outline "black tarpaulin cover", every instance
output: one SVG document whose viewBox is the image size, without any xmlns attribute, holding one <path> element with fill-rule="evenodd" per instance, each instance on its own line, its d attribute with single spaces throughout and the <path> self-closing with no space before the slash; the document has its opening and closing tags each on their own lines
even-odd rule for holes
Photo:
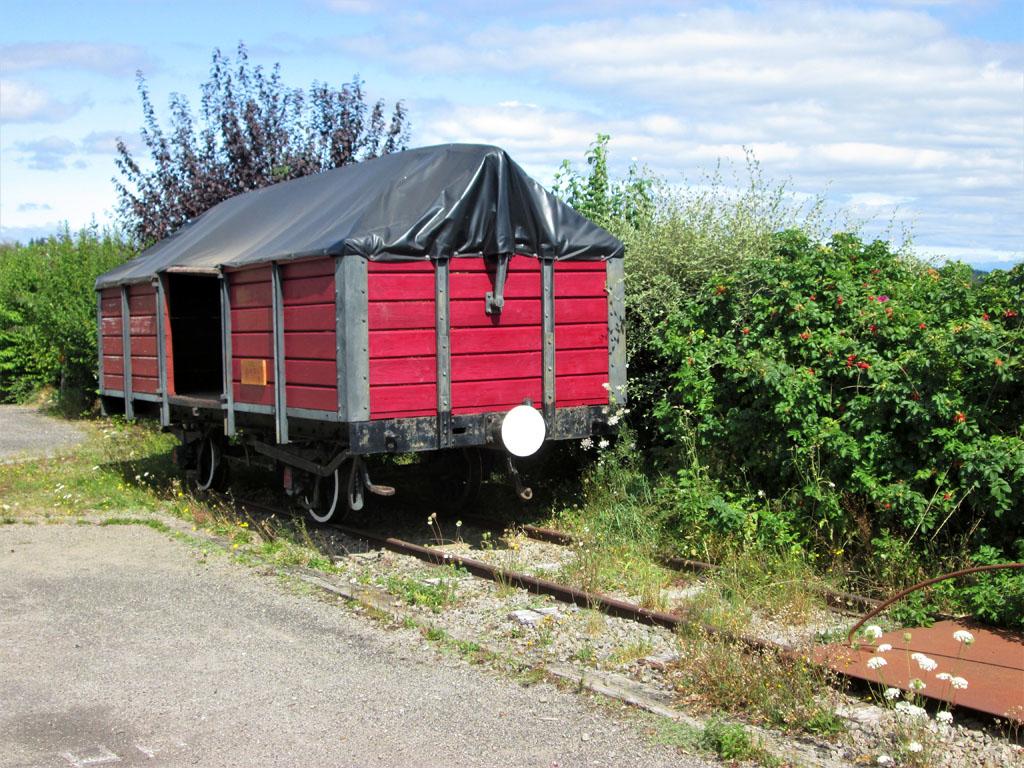
<svg viewBox="0 0 1024 768">
<path fill-rule="evenodd" d="M 623 243 L 554 197 L 525 173 L 503 150 L 492 146 L 451 144 L 404 151 L 242 194 L 222 202 L 132 260 L 98 277 L 96 288 L 148 280 L 164 270 L 207 272 L 223 267 L 234 267 L 317 256 L 360 256 L 375 260 L 392 260 L 520 253 L 563 259 L 605 259 L 623 256 Z"/>
</svg>

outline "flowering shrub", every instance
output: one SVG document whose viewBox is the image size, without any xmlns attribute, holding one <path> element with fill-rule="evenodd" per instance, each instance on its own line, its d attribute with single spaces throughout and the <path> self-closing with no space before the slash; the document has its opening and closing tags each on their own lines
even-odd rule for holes
<svg viewBox="0 0 1024 768">
<path fill-rule="evenodd" d="M 867 547 L 872 537 L 886 531 L 903 539 L 951 537 L 973 531 L 975 542 L 992 544 L 1009 556 L 1024 533 L 1024 330 L 1024 267 L 978 277 L 963 263 L 936 268 L 894 253 L 882 242 L 865 244 L 852 235 L 836 235 L 826 244 L 815 243 L 798 230 L 778 234 L 771 255 L 754 258 L 733 273 L 711 278 L 692 297 L 683 299 L 652 342 L 662 359 L 673 361 L 672 386 L 655 411 L 664 435 L 681 448 L 692 444 L 714 476 L 731 479 L 734 487 L 756 487 L 798 509 L 795 524 L 803 535 L 840 548 L 855 540 Z"/>
</svg>

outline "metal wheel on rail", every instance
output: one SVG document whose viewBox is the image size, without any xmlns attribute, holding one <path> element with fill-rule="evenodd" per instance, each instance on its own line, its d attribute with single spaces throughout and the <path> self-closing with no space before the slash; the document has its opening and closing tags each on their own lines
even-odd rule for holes
<svg viewBox="0 0 1024 768">
<path fill-rule="evenodd" d="M 227 467 L 223 459 L 223 449 L 219 435 L 212 433 L 206 435 L 201 439 L 196 456 L 196 466 L 193 482 L 198 491 L 218 490 L 224 487 L 227 477 Z"/>
<path fill-rule="evenodd" d="M 477 501 L 481 489 L 484 473 L 483 451 L 477 447 L 465 447 L 438 452 L 430 463 L 431 478 L 437 502 L 442 508 L 454 512 L 466 509 Z"/>
</svg>

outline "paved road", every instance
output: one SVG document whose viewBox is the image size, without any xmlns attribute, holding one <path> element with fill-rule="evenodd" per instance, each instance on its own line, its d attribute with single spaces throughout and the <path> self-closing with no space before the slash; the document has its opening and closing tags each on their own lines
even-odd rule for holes
<svg viewBox="0 0 1024 768">
<path fill-rule="evenodd" d="M 25 456 L 40 456 L 51 455 L 59 449 L 77 443 L 83 439 L 83 433 L 68 422 L 46 416 L 33 407 L 6 405 L 0 405 L 0 463 Z"/>
<path fill-rule="evenodd" d="M 298 595 L 276 580 L 212 555 L 207 562 L 195 549 L 144 527 L 0 526 L 0 766 L 300 766 L 682 766 L 702 763 L 647 743 L 629 723 L 608 716 L 574 696 L 544 685 L 529 689 L 431 649 L 414 631 L 383 629 L 370 620 L 309 595 Z"/>
</svg>

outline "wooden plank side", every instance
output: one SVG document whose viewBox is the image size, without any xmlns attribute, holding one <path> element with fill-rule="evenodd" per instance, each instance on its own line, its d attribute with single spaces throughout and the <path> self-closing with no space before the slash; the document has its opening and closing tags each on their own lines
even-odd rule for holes
<svg viewBox="0 0 1024 768">
<path fill-rule="evenodd" d="M 324 360 L 298 360 L 286 359 L 285 368 L 285 380 L 290 389 L 291 385 L 304 386 L 316 386 L 330 389 L 336 393 L 337 383 L 337 362 Z M 289 398 L 289 404 L 293 404 Z"/>
<path fill-rule="evenodd" d="M 368 271 L 370 274 L 377 273 L 394 273 L 411 272 L 409 273 L 423 272 L 433 274 L 434 270 L 434 266 L 432 261 L 425 259 L 420 260 L 396 262 L 368 261 Z"/>
<path fill-rule="evenodd" d="M 274 370 L 273 359 L 245 357 L 234 354 L 232 360 L 232 380 L 237 383 L 241 383 L 241 360 L 264 360 L 266 363 L 266 375 L 267 387 L 271 388 L 274 381 Z M 246 387 L 254 387 L 259 388 L 259 385 L 246 385 Z"/>
<path fill-rule="evenodd" d="M 237 284 L 233 280 L 230 284 L 230 297 L 232 309 L 261 308 L 271 306 L 271 285 L 269 281 Z"/>
<path fill-rule="evenodd" d="M 135 354 L 134 341 L 131 355 L 133 386 L 135 381 L 140 378 L 152 378 L 156 379 L 159 375 L 157 358 L 154 356 L 144 356 Z"/>
<path fill-rule="evenodd" d="M 158 352 L 158 347 L 157 336 L 133 336 L 131 344 L 131 351 L 133 360 L 147 357 L 156 359 Z M 123 342 L 118 345 L 118 351 L 120 352 L 123 346 Z"/>
<path fill-rule="evenodd" d="M 409 356 L 432 356 L 436 354 L 436 335 L 434 330 L 391 330 L 371 331 L 369 335 L 369 355 L 371 359 L 395 357 L 403 358 Z"/>
<path fill-rule="evenodd" d="M 102 337 L 103 355 L 123 355 L 123 340 L 121 336 L 112 336 L 104 334 Z"/>
<path fill-rule="evenodd" d="M 334 276 L 335 264 L 335 257 L 322 257 L 306 260 L 282 264 L 281 268 L 283 280 L 288 281 L 319 277 L 329 277 L 332 285 Z"/>
<path fill-rule="evenodd" d="M 542 355 L 540 350 L 535 351 L 498 354 L 488 354 L 452 355 L 452 382 L 468 382 L 472 381 L 493 382 L 511 377 L 541 377 Z"/>
<path fill-rule="evenodd" d="M 240 285 L 250 283 L 270 282 L 271 278 L 271 269 L 269 265 L 249 268 L 235 269 L 228 269 L 224 271 L 229 277 L 229 281 L 231 285 Z"/>
<path fill-rule="evenodd" d="M 120 317 L 121 313 L 121 304 L 120 295 L 101 299 L 101 315 L 104 317 Z"/>
<path fill-rule="evenodd" d="M 606 286 L 606 276 L 604 271 L 599 273 L 593 272 L 560 272 L 556 266 L 554 278 L 555 282 L 555 296 L 563 298 L 584 297 L 593 297 L 605 299 L 607 295 Z"/>
<path fill-rule="evenodd" d="M 371 419 L 393 418 L 396 413 L 421 416 L 436 414 L 437 395 L 435 383 L 428 384 L 387 386 L 370 386 L 370 403 Z"/>
<path fill-rule="evenodd" d="M 282 290 L 285 307 L 321 304 L 330 304 L 333 308 L 335 291 L 333 274 L 329 276 L 318 276 L 303 278 L 284 278 L 282 285 Z"/>
<path fill-rule="evenodd" d="M 155 316 L 156 308 L 156 298 L 154 290 L 147 293 L 137 293 L 133 292 L 129 299 L 129 312 L 132 317 L 139 316 Z"/>
<path fill-rule="evenodd" d="M 432 356 L 421 357 L 386 358 L 371 360 L 370 371 L 370 388 L 377 386 L 408 384 L 436 383 L 436 357 Z"/>
<path fill-rule="evenodd" d="M 105 372 L 104 377 L 104 389 L 124 391 L 124 380 L 123 375 L 119 374 L 114 375 Z"/>
<path fill-rule="evenodd" d="M 288 408 L 300 408 L 330 412 L 337 412 L 337 392 L 336 388 L 301 386 L 288 384 L 286 388 L 286 399 Z"/>
<path fill-rule="evenodd" d="M 104 301 L 110 300 L 111 301 L 116 300 L 118 303 L 118 314 L 120 314 L 120 287 L 112 287 L 110 288 L 105 288 L 101 290 L 101 296 Z"/>
<path fill-rule="evenodd" d="M 234 381 L 233 386 L 234 402 L 274 406 L 274 391 L 272 386 L 263 387 L 252 385 L 241 385 L 239 381 Z"/>
<path fill-rule="evenodd" d="M 248 333 L 236 332 L 232 328 L 232 350 L 235 357 L 244 357 L 273 359 L 273 341 L 269 333 Z"/>
<path fill-rule="evenodd" d="M 500 327 L 485 328 L 453 328 L 451 345 L 452 354 L 487 353 L 493 352 L 500 353 L 541 350 L 542 346 L 542 339 L 538 328 L 529 326 L 513 327 L 504 328 Z"/>
<path fill-rule="evenodd" d="M 272 312 L 271 307 L 238 309 L 231 307 L 231 325 L 232 335 L 239 333 L 250 333 L 261 332 L 270 333 L 273 325 Z"/>
<path fill-rule="evenodd" d="M 450 260 L 450 267 L 452 274 L 480 273 L 489 272 L 494 273 L 497 263 L 496 259 L 485 259 L 478 257 L 457 257 Z M 539 273 L 541 269 L 539 259 L 521 254 L 517 254 L 509 261 L 508 274 L 520 272 L 534 272 Z"/>
<path fill-rule="evenodd" d="M 608 383 L 608 375 L 606 370 L 604 373 L 585 375 L 559 377 L 556 389 L 556 407 L 570 407 L 582 405 L 603 405 L 608 403 L 609 399 L 608 391 L 603 386 Z"/>
<path fill-rule="evenodd" d="M 453 414 L 484 412 L 491 410 L 507 410 L 529 399 L 536 404 L 540 404 L 542 397 L 542 381 L 539 376 L 525 379 L 507 379 L 491 382 L 483 385 L 479 382 L 456 382 L 452 384 L 453 406 Z"/>
<path fill-rule="evenodd" d="M 157 328 L 155 315 L 139 316 L 138 317 L 129 315 L 129 323 L 130 333 L 133 339 L 139 336 L 156 336 Z"/>
<path fill-rule="evenodd" d="M 371 333 L 381 330 L 396 330 L 431 329 L 435 327 L 435 309 L 433 300 L 413 302 L 399 301 L 388 301 L 384 302 L 370 301 L 368 307 L 369 329 Z"/>
<path fill-rule="evenodd" d="M 286 360 L 325 360 L 337 365 L 336 333 L 334 329 L 327 331 L 306 331 L 292 332 L 286 329 L 284 336 L 285 342 Z M 268 354 L 272 355 L 272 343 Z"/>
<path fill-rule="evenodd" d="M 119 375 L 123 374 L 124 368 L 124 360 L 122 355 L 109 355 L 105 354 L 103 357 L 103 366 L 105 374 L 115 374 Z"/>
<path fill-rule="evenodd" d="M 556 341 L 557 345 L 558 329 L 562 323 L 594 323 L 603 322 L 607 324 L 608 313 L 607 304 L 607 297 L 575 298 L 561 298 L 555 297 Z"/>
<path fill-rule="evenodd" d="M 560 323 L 556 325 L 556 350 L 603 348 L 607 356 L 608 342 L 608 326 L 606 322 L 584 324 Z"/>
<path fill-rule="evenodd" d="M 451 320 L 453 328 L 482 327 L 534 326 L 540 335 L 541 309 L 541 299 L 519 299 L 506 296 L 504 307 L 500 315 L 486 315 L 483 299 L 451 300 Z"/>
<path fill-rule="evenodd" d="M 121 317 L 119 313 L 116 317 L 104 317 L 101 324 L 102 330 L 102 334 L 105 336 L 116 336 L 121 337 L 123 332 L 123 325 Z"/>
<path fill-rule="evenodd" d="M 292 332 L 301 331 L 328 331 L 336 327 L 336 317 L 335 306 L 333 301 L 329 304 L 319 304 L 300 306 L 285 306 L 283 312 L 285 329 Z"/>
<path fill-rule="evenodd" d="M 604 274 L 607 269 L 607 261 L 603 260 L 586 260 L 572 259 L 570 260 L 561 260 L 555 262 L 555 267 L 556 275 L 559 271 L 568 272 L 596 272 Z"/>
<path fill-rule="evenodd" d="M 140 392 L 153 394 L 159 392 L 159 379 L 156 377 L 142 377 L 137 375 L 133 369 L 132 374 L 132 388 L 133 392 Z"/>
<path fill-rule="evenodd" d="M 602 348 L 561 350 L 556 350 L 555 358 L 556 382 L 560 382 L 563 376 L 569 376 L 581 374 L 608 374 L 609 362 L 607 347 Z"/>
</svg>

